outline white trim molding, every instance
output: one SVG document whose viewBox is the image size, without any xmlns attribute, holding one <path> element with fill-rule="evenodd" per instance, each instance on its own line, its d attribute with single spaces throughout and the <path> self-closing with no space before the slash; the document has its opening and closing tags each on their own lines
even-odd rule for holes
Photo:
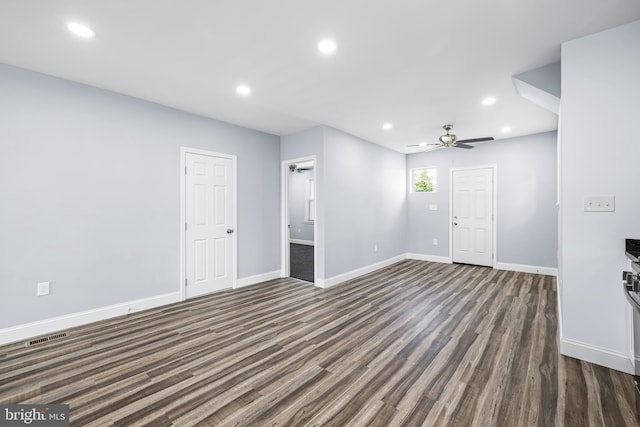
<svg viewBox="0 0 640 427">
<path fill-rule="evenodd" d="M 630 374 L 634 374 L 634 369 L 631 361 L 625 354 L 617 352 L 601 347 L 561 337 L 560 340 L 560 354 L 575 358 Z"/>
<path fill-rule="evenodd" d="M 312 246 L 316 245 L 314 241 L 297 239 L 290 239 L 290 243 L 298 244 L 303 245 Z"/>
<path fill-rule="evenodd" d="M 271 280 L 277 279 L 281 277 L 280 270 L 264 273 L 252 276 L 244 277 L 237 280 L 235 288 L 240 288 L 249 286 L 264 282 Z"/>
<path fill-rule="evenodd" d="M 557 277 L 558 273 L 557 268 L 536 266 L 528 265 L 505 263 L 501 262 L 496 262 L 494 268 L 501 270 L 505 270 L 519 272 L 538 274 L 553 276 Z"/>
<path fill-rule="evenodd" d="M 369 273 L 406 259 L 407 258 L 406 254 L 403 254 L 366 266 L 335 276 L 326 279 L 316 280 L 315 285 L 322 288 L 327 288 L 344 282 Z"/>
<path fill-rule="evenodd" d="M 557 268 L 536 266 L 530 265 L 505 263 L 501 262 L 495 262 L 494 268 L 500 270 L 505 270 L 517 272 L 521 272 L 553 276 L 557 277 L 558 272 Z M 452 264 L 453 260 L 450 257 L 438 256 L 426 254 L 408 253 L 406 255 L 407 260 L 408 259 Z"/>
<path fill-rule="evenodd" d="M 42 335 L 47 334 L 96 322 L 139 311 L 158 307 L 182 301 L 181 292 L 175 292 L 147 298 L 111 305 L 94 309 L 47 319 L 3 329 L 0 330 L 0 345 L 8 344 Z"/>
<path fill-rule="evenodd" d="M 439 263 L 443 263 L 452 264 L 452 260 L 451 257 L 431 255 L 427 254 L 407 253 L 406 256 L 407 259 L 416 260 L 427 261 Z"/>
</svg>

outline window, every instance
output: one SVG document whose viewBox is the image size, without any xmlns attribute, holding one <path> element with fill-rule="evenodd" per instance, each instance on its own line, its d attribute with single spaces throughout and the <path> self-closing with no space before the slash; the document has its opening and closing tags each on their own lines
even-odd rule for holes
<svg viewBox="0 0 640 427">
<path fill-rule="evenodd" d="M 437 168 L 417 168 L 411 170 L 411 192 L 416 193 L 423 193 L 436 192 L 437 176 Z"/>
<path fill-rule="evenodd" d="M 310 179 L 305 182 L 305 221 L 311 223 L 315 221 L 315 184 L 313 179 Z"/>
</svg>

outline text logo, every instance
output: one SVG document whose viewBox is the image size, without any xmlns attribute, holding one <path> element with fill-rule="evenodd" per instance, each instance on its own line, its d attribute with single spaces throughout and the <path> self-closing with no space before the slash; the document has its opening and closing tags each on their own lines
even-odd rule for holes
<svg viewBox="0 0 640 427">
<path fill-rule="evenodd" d="M 5 426 L 34 426 L 69 427 L 69 405 L 40 405 L 36 404 L 16 405 L 4 405 L 0 404 L 0 425 Z"/>
</svg>

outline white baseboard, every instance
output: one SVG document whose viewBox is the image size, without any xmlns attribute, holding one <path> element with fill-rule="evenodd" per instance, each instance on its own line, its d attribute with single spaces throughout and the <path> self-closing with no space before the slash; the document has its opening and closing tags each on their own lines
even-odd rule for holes
<svg viewBox="0 0 640 427">
<path fill-rule="evenodd" d="M 2 329 L 0 329 L 0 345 L 7 344 L 91 323 L 147 309 L 154 308 L 173 303 L 182 301 L 181 292 L 176 292 L 143 299 L 131 301 L 66 315 Z M 236 283 L 236 288 L 248 286 L 281 277 L 280 270 L 238 279 Z"/>
<path fill-rule="evenodd" d="M 496 262 L 494 266 L 495 269 L 538 274 L 556 276 L 558 272 L 557 268 L 535 266 L 527 265 Z M 451 264 L 454 261 L 449 257 L 431 255 L 427 254 L 407 253 L 405 258 L 409 259 L 426 261 Z"/>
<path fill-rule="evenodd" d="M 508 263 L 496 262 L 494 268 L 501 270 L 505 270 L 519 272 L 556 276 L 557 277 L 558 272 L 557 268 L 535 266 L 518 264 L 512 264 Z"/>
<path fill-rule="evenodd" d="M 237 280 L 236 284 L 236 288 L 240 288 L 271 280 L 276 279 L 281 277 L 281 274 L 280 270 L 264 273 L 252 276 L 245 277 Z"/>
<path fill-rule="evenodd" d="M 406 254 L 402 254 L 373 264 L 350 271 L 339 275 L 324 279 L 316 280 L 315 285 L 323 288 L 327 288 L 363 275 L 403 260 L 406 259 Z"/>
<path fill-rule="evenodd" d="M 297 239 L 290 239 L 290 243 L 299 244 L 303 245 L 314 246 L 314 241 Z"/>
<path fill-rule="evenodd" d="M 452 262 L 451 258 L 449 257 L 431 255 L 425 254 L 407 253 L 406 256 L 407 259 L 426 261 L 451 264 Z"/>
<path fill-rule="evenodd" d="M 181 301 L 181 292 L 176 292 L 122 303 L 52 318 L 7 328 L 0 330 L 0 345 L 8 344 L 26 339 L 67 329 L 143 310 L 157 307 Z"/>
<path fill-rule="evenodd" d="M 616 352 L 600 347 L 580 342 L 565 338 L 560 338 L 560 354 L 575 358 L 630 374 L 633 374 L 634 370 L 631 360 L 625 354 Z"/>
</svg>

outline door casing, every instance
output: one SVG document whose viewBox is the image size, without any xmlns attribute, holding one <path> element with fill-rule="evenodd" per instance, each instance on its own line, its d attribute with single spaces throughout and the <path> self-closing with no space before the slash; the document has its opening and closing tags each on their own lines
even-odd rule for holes
<svg viewBox="0 0 640 427">
<path fill-rule="evenodd" d="M 317 164 L 316 155 L 286 160 L 281 161 L 281 270 L 280 274 L 282 278 L 290 276 L 290 257 L 289 244 L 290 240 L 289 217 L 289 165 L 309 161 L 313 161 L 314 166 L 313 173 L 313 178 L 316 185 L 316 202 L 316 218 L 314 222 L 314 285 L 319 287 L 319 266 L 318 262 L 320 250 L 317 231 L 318 231 L 318 212 L 321 201 L 318 196 L 317 188 Z"/>
</svg>

